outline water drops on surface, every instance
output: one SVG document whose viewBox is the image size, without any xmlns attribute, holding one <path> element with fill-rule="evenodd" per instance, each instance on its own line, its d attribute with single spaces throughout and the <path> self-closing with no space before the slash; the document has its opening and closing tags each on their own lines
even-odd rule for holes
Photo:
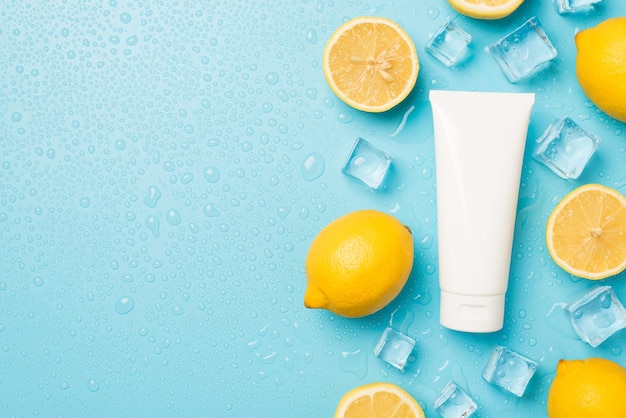
<svg viewBox="0 0 626 418">
<path fill-rule="evenodd" d="M 131 23 L 132 17 L 129 13 L 125 12 L 124 12 L 120 14 L 120 21 L 125 24 Z"/>
<path fill-rule="evenodd" d="M 171 314 L 174 316 L 179 316 L 185 313 L 184 308 L 180 305 L 175 305 L 171 310 Z"/>
<path fill-rule="evenodd" d="M 311 87 L 307 89 L 305 93 L 308 98 L 313 99 L 313 100 L 317 98 L 317 94 L 318 92 L 316 88 L 315 87 Z"/>
<path fill-rule="evenodd" d="M 87 382 L 87 389 L 91 392 L 96 392 L 99 390 L 100 386 L 98 382 L 94 379 L 89 379 Z"/>
<path fill-rule="evenodd" d="M 428 15 L 429 19 L 434 20 L 439 17 L 440 13 L 439 9 L 435 7 L 429 7 L 427 11 L 427 17 Z"/>
<path fill-rule="evenodd" d="M 159 238 L 160 234 L 160 223 L 159 219 L 155 216 L 151 215 L 152 216 L 148 216 L 145 222 L 146 227 L 150 230 L 155 238 Z"/>
<path fill-rule="evenodd" d="M 301 169 L 303 179 L 310 182 L 320 177 L 324 173 L 325 167 L 325 161 L 323 156 L 317 152 L 313 152 L 306 157 L 302 164 Z"/>
<path fill-rule="evenodd" d="M 265 81 L 270 85 L 274 85 L 278 83 L 279 77 L 278 73 L 271 71 L 273 72 L 268 72 L 265 76 Z"/>
<path fill-rule="evenodd" d="M 220 212 L 213 203 L 207 203 L 203 209 L 203 211 L 204 215 L 208 217 L 216 217 L 220 215 Z"/>
<path fill-rule="evenodd" d="M 126 39 L 126 45 L 131 46 L 133 46 L 137 44 L 138 42 L 138 37 L 135 35 L 131 36 Z"/>
<path fill-rule="evenodd" d="M 118 314 L 122 315 L 130 313 L 133 309 L 135 305 L 135 302 L 133 298 L 129 296 L 122 296 L 116 301 L 115 306 L 115 310 Z"/>
<path fill-rule="evenodd" d="M 305 36 L 306 40 L 311 44 L 314 45 L 318 43 L 318 38 L 317 31 L 314 29 L 312 28 L 308 30 Z"/>
<path fill-rule="evenodd" d="M 213 166 L 208 166 L 203 170 L 203 175 L 206 181 L 210 183 L 216 183 L 219 181 L 220 177 L 220 173 L 217 167 Z"/>
<path fill-rule="evenodd" d="M 148 188 L 148 190 L 147 194 L 143 201 L 146 206 L 150 208 L 155 208 L 157 205 L 159 199 L 160 199 L 162 194 L 159 188 L 153 185 Z"/>
<path fill-rule="evenodd" d="M 354 120 L 354 116 L 351 112 L 343 111 L 337 115 L 337 118 L 338 122 L 343 123 L 345 124 L 350 123 Z"/>
<path fill-rule="evenodd" d="M 90 206 L 91 202 L 89 198 L 87 197 L 82 197 L 79 202 L 80 206 L 84 208 L 88 208 Z"/>
<path fill-rule="evenodd" d="M 173 226 L 179 225 L 181 223 L 182 219 L 181 215 L 179 211 L 175 209 L 171 209 L 167 211 L 166 215 L 166 219 L 169 224 Z"/>
<path fill-rule="evenodd" d="M 367 375 L 368 369 L 367 355 L 362 349 L 358 349 L 351 352 L 346 351 L 342 352 L 339 361 L 339 369 L 345 372 L 350 373 L 361 379 Z"/>
</svg>

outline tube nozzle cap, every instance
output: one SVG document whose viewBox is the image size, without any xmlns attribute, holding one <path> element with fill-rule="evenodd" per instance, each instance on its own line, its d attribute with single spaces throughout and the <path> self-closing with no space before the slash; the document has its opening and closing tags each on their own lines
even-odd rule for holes
<svg viewBox="0 0 626 418">
<path fill-rule="evenodd" d="M 440 303 L 440 322 L 442 326 L 453 330 L 476 333 L 487 333 L 499 331 L 503 327 L 505 295 L 481 296 L 455 294 L 442 291 Z"/>
</svg>

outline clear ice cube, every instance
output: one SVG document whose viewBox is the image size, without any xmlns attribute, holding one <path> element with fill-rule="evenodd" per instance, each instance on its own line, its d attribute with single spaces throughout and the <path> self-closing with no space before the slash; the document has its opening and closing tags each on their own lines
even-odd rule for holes
<svg viewBox="0 0 626 418">
<path fill-rule="evenodd" d="M 397 331 L 391 327 L 387 327 L 383 332 L 374 349 L 375 355 L 394 367 L 402 371 L 406 365 L 407 361 L 415 346 L 415 340 L 402 333 Z"/>
<path fill-rule="evenodd" d="M 576 332 L 582 340 L 594 348 L 598 346 L 612 335 L 626 327 L 626 311 L 613 290 L 610 286 L 597 286 L 591 290 L 578 300 L 566 306 L 566 313 Z"/>
<path fill-rule="evenodd" d="M 486 50 L 493 57 L 509 81 L 514 83 L 532 74 L 541 67 L 557 56 L 557 51 L 548 38 L 542 27 L 538 17 L 532 17 L 519 27 L 502 38 Z"/>
<path fill-rule="evenodd" d="M 467 418 L 472 416 L 477 409 L 477 405 L 469 395 L 465 392 L 455 383 L 450 380 L 445 386 L 434 402 L 434 409 L 444 418 Z"/>
<path fill-rule="evenodd" d="M 556 0 L 558 12 L 561 14 L 583 12 L 592 9 L 594 5 L 601 2 L 601 0 Z"/>
<path fill-rule="evenodd" d="M 537 363 L 530 359 L 506 347 L 500 346 L 496 346 L 493 351 L 491 356 L 483 371 L 482 375 L 485 380 L 518 397 L 522 397 L 530 380 L 534 374 L 537 368 Z"/>
<path fill-rule="evenodd" d="M 468 51 L 468 46 L 472 39 L 471 35 L 466 32 L 449 19 L 430 39 L 426 46 L 426 51 L 445 65 L 451 67 L 461 62 L 466 58 Z"/>
<path fill-rule="evenodd" d="M 358 138 L 354 146 L 350 155 L 342 168 L 343 173 L 359 180 L 372 189 L 377 189 L 382 185 L 387 174 L 392 161 L 392 156 L 388 153 L 374 146 L 363 138 Z"/>
<path fill-rule="evenodd" d="M 534 158 L 545 165 L 562 178 L 571 179 L 575 179 L 579 177 L 591 157 L 596 150 L 600 142 L 600 138 L 576 124 L 571 118 L 565 118 L 556 121 L 546 129 L 544 133 L 537 141 L 537 146 L 533 154 Z"/>
</svg>

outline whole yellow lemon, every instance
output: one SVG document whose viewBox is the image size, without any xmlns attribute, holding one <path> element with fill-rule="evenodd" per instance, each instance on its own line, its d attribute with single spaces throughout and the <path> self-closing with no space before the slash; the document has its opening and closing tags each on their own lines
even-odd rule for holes
<svg viewBox="0 0 626 418">
<path fill-rule="evenodd" d="M 547 412 L 549 418 L 616 418 L 626 416 L 626 369 L 613 361 L 601 358 L 589 358 L 584 360 L 562 360 L 558 363 L 555 377 L 551 385 L 548 396 Z"/>
<path fill-rule="evenodd" d="M 323 308 L 341 316 L 352 318 L 360 317 L 375 313 L 390 303 L 401 291 L 410 275 L 414 258 L 414 247 L 412 235 L 409 229 L 393 216 L 376 210 L 359 210 L 345 215 L 331 222 L 314 238 L 307 255 L 305 265 L 307 286 L 304 297 L 304 305 L 308 308 Z"/>
<path fill-rule="evenodd" d="M 580 86 L 587 97 L 600 109 L 609 115 L 621 121 L 626 122 L 626 17 L 617 17 L 605 20 L 593 28 L 586 29 L 576 34 L 575 41 L 577 49 L 576 66 L 576 73 Z"/>
</svg>

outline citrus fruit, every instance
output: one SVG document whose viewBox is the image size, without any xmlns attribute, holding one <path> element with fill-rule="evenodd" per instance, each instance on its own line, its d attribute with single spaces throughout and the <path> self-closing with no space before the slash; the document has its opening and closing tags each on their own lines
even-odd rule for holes
<svg viewBox="0 0 626 418">
<path fill-rule="evenodd" d="M 459 13 L 476 19 L 493 20 L 503 18 L 513 13 L 525 0 L 448 0 L 449 4 Z"/>
<path fill-rule="evenodd" d="M 368 16 L 354 18 L 340 26 L 333 34 L 328 41 L 323 54 L 323 71 L 329 86 L 337 96 L 347 104 L 357 109 L 370 112 L 382 112 L 390 109 L 401 102 L 411 91 L 416 83 L 419 67 L 417 52 L 413 42 L 406 32 L 396 23 L 388 19 Z"/>
<path fill-rule="evenodd" d="M 624 417 L 626 409 L 626 369 L 614 362 L 601 358 L 590 358 L 583 360 L 560 360 L 557 366 L 555 377 L 550 387 L 548 395 L 547 410 L 548 418 L 613 418 Z"/>
<path fill-rule="evenodd" d="M 626 123 L 626 17 L 616 17 L 604 21 L 592 28 L 586 29 L 576 34 L 575 41 L 577 49 L 576 64 L 576 73 L 578 81 L 585 95 L 600 109 L 612 117 Z"/>
<path fill-rule="evenodd" d="M 373 383 L 357 387 L 346 393 L 341 399 L 335 412 L 334 418 L 379 418 L 383 417 L 404 418 L 424 418 L 424 413 L 418 402 L 409 394 L 398 386 L 392 384 L 380 382 L 381 383 Z"/>
<path fill-rule="evenodd" d="M 546 228 L 546 241 L 548 250 L 555 263 L 572 275 L 593 280 L 597 280 L 618 274 L 626 268 L 626 200 L 618 191 L 599 184 L 587 184 L 572 191 L 559 202 L 549 217 Z"/>
<path fill-rule="evenodd" d="M 323 308 L 341 316 L 352 318 L 365 316 L 374 313 L 386 306 L 400 293 L 410 274 L 414 258 L 413 239 L 409 230 L 393 216 L 374 210 L 362 210 L 347 214 L 331 222 L 315 237 L 310 246 L 305 263 L 307 286 L 304 297 L 304 305 L 309 308 Z"/>
</svg>

